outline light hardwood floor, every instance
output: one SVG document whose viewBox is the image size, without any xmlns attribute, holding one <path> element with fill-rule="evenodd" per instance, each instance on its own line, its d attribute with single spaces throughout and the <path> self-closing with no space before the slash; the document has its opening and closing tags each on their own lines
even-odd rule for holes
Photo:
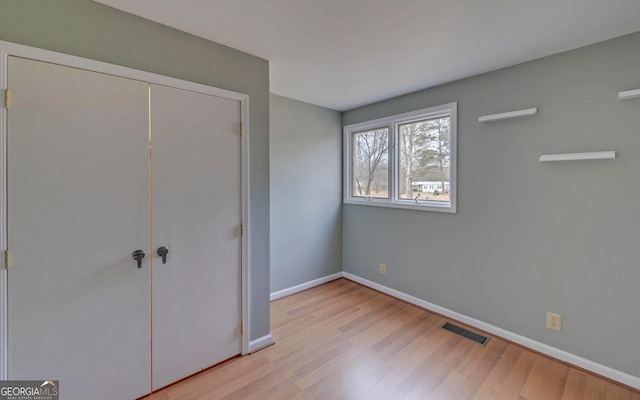
<svg viewBox="0 0 640 400">
<path fill-rule="evenodd" d="M 446 318 L 344 279 L 340 279 L 271 303 L 272 331 L 276 344 L 249 356 L 236 358 L 152 395 L 154 400 L 289 399 L 444 399 L 448 400 L 471 399 L 577 399 L 601 399 L 640 400 L 640 393 L 530 351 L 493 336 L 485 348 L 440 329 Z"/>
</svg>

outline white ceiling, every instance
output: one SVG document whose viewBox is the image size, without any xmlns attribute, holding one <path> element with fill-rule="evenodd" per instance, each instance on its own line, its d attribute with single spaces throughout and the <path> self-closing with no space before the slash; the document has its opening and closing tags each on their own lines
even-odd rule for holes
<svg viewBox="0 0 640 400">
<path fill-rule="evenodd" d="M 102 3 L 266 59 L 270 61 L 270 89 L 272 93 L 339 110 L 346 110 L 395 96 L 590 44 L 640 30 L 640 0 L 179 0 L 95 0 Z"/>
</svg>

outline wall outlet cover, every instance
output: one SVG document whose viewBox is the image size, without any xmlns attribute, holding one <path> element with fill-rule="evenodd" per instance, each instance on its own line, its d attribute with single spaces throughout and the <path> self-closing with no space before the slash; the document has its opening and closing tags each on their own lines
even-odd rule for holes
<svg viewBox="0 0 640 400">
<path fill-rule="evenodd" d="M 379 268 L 380 274 L 385 275 L 386 275 L 386 264 L 382 263 L 379 266 Z"/>
<path fill-rule="evenodd" d="M 549 329 L 557 331 L 562 331 L 562 319 L 561 315 L 549 312 L 547 312 L 547 320 L 546 327 Z"/>
</svg>

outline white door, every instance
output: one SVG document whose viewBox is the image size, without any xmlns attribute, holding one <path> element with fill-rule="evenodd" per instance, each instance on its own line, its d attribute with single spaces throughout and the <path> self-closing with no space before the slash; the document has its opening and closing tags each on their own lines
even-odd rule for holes
<svg viewBox="0 0 640 400">
<path fill-rule="evenodd" d="M 152 239 L 153 247 L 152 270 L 152 373 L 154 390 L 239 354 L 241 350 L 241 231 L 241 173 L 240 102 L 163 86 L 151 85 L 152 168 Z M 162 246 L 169 248 L 165 265 L 156 251 Z"/>
<path fill-rule="evenodd" d="M 10 57 L 8 64 L 8 85 L 11 95 L 8 116 L 8 241 L 11 263 L 8 273 L 8 379 L 60 380 L 60 399 L 132 399 L 148 393 L 150 386 L 149 194 L 148 119 L 148 84 L 118 77 L 14 57 Z M 148 253 L 139 270 L 131 256 L 138 248 Z"/>
</svg>

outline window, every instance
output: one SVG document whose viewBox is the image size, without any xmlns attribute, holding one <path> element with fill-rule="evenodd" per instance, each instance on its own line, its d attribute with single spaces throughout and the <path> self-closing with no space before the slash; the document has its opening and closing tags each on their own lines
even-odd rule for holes
<svg viewBox="0 0 640 400">
<path fill-rule="evenodd" d="M 352 197 L 376 198 L 389 199 L 389 176 L 388 169 L 389 129 L 386 127 L 375 129 L 351 133 L 352 159 Z"/>
<path fill-rule="evenodd" d="M 456 150 L 456 119 L 457 103 L 451 103 L 444 105 L 351 125 L 344 127 L 345 203 L 446 212 L 456 212 Z"/>
</svg>

